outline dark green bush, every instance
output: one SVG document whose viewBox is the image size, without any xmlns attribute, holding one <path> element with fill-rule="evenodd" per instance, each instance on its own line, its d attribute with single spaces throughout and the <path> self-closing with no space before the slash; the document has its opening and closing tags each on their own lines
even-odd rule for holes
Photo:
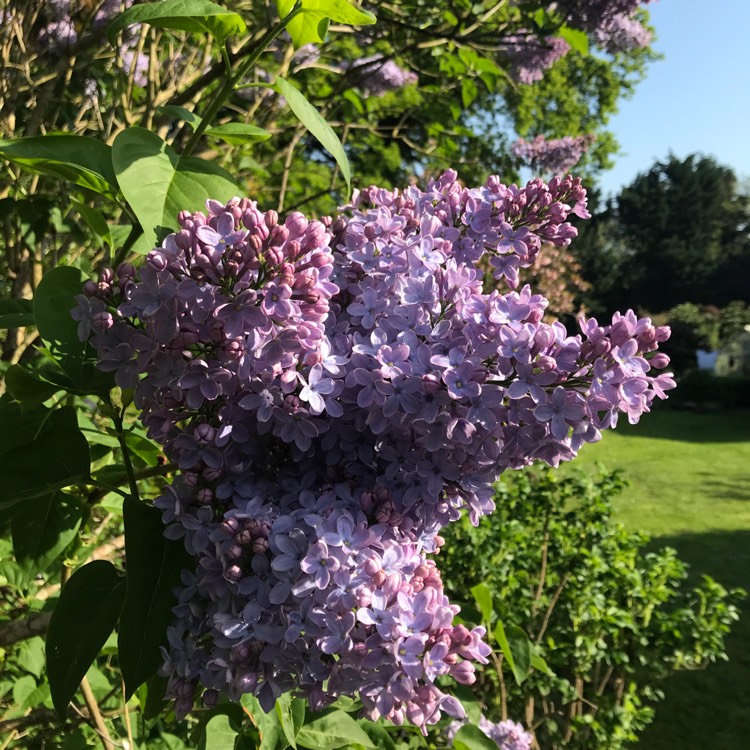
<svg viewBox="0 0 750 750">
<path fill-rule="evenodd" d="M 453 600 L 468 602 L 472 586 L 485 583 L 492 597 L 491 629 L 501 622 L 506 633 L 526 634 L 531 659 L 526 678 L 518 685 L 499 646 L 492 665 L 487 666 L 475 688 L 489 718 L 513 717 L 532 727 L 541 749 L 569 748 L 612 750 L 629 746 L 654 716 L 653 704 L 661 698 L 660 681 L 675 670 L 700 668 L 725 657 L 724 639 L 737 615 L 736 603 L 744 592 L 729 591 L 707 576 L 697 588 L 686 586 L 686 567 L 670 547 L 653 553 L 646 550 L 647 536 L 631 533 L 611 520 L 610 498 L 624 486 L 623 477 L 617 472 L 594 479 L 545 471 L 527 471 L 504 478 L 497 488 L 497 512 L 474 528 L 467 521 L 451 525 L 439 561 L 447 591 Z M 468 603 L 464 613 L 470 618 L 473 607 Z"/>
<path fill-rule="evenodd" d="M 722 377 L 705 370 L 695 370 L 688 373 L 678 381 L 678 387 L 670 395 L 669 404 L 670 408 L 704 408 L 708 405 L 717 405 L 725 409 L 745 409 L 750 408 L 750 378 L 744 377 Z"/>
</svg>

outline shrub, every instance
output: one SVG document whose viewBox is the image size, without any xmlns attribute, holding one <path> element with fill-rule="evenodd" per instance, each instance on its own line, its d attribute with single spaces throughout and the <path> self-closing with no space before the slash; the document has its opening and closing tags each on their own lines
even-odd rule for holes
<svg viewBox="0 0 750 750">
<path fill-rule="evenodd" d="M 706 575 L 695 589 L 686 584 L 687 568 L 671 547 L 650 553 L 645 535 L 629 532 L 612 520 L 610 500 L 625 484 L 619 471 L 594 478 L 561 475 L 545 470 L 520 472 L 501 480 L 496 489 L 497 512 L 474 527 L 464 520 L 446 530 L 440 563 L 447 591 L 455 601 L 466 600 L 470 588 L 479 602 L 489 594 L 494 605 L 490 623 L 496 639 L 493 667 L 486 667 L 475 689 L 489 718 L 524 717 L 541 748 L 614 749 L 629 746 L 654 716 L 653 704 L 661 698 L 660 682 L 673 671 L 703 667 L 725 657 L 724 638 L 738 616 L 736 604 L 744 592 L 729 591 Z M 515 662 L 511 671 L 507 652 Z M 509 677 L 513 671 L 521 683 Z"/>
</svg>

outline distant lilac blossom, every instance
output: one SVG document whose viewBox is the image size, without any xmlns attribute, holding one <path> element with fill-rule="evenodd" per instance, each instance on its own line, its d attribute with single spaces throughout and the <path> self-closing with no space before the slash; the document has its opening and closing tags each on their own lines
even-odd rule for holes
<svg viewBox="0 0 750 750">
<path fill-rule="evenodd" d="M 382 96 L 387 93 L 417 82 L 418 76 L 413 72 L 402 68 L 393 60 L 376 55 L 357 59 L 351 62 L 348 67 L 356 77 L 359 86 L 366 92 L 375 96 Z"/>
<path fill-rule="evenodd" d="M 594 141 L 594 135 L 568 136 L 549 140 L 540 135 L 530 141 L 520 138 L 512 143 L 510 148 L 511 152 L 532 170 L 546 174 L 562 174 L 568 171 L 578 163 Z"/>
</svg>

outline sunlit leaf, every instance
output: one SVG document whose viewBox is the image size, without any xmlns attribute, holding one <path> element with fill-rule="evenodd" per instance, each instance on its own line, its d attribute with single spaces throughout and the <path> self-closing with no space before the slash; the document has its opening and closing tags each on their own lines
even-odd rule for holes
<svg viewBox="0 0 750 750">
<path fill-rule="evenodd" d="M 162 1 L 136 5 L 128 9 L 114 20 L 107 29 L 107 35 L 111 43 L 115 45 L 117 33 L 133 24 L 144 23 L 159 28 L 211 34 L 218 42 L 223 42 L 230 36 L 243 33 L 247 27 L 241 16 L 207 0 L 160 0 Z"/>
<path fill-rule="evenodd" d="M 284 96 L 293 112 L 300 121 L 328 152 L 334 157 L 349 188 L 351 181 L 351 168 L 343 146 L 339 138 L 325 120 L 299 90 L 295 88 L 292 84 L 281 77 L 277 77 L 274 87 L 278 92 Z"/>
</svg>

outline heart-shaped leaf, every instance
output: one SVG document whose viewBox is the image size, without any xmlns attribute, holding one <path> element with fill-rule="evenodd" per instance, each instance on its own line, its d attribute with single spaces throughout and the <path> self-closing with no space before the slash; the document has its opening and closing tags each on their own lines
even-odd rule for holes
<svg viewBox="0 0 750 750">
<path fill-rule="evenodd" d="M 361 26 L 375 23 L 376 18 L 371 12 L 360 9 L 347 0 L 301 0 L 301 8 L 303 12 L 294 18 L 288 23 L 287 28 L 295 48 L 311 43 L 323 42 L 328 20 L 348 25 Z M 295 4 L 296 0 L 277 0 L 279 14 L 283 18 L 290 13 Z"/>
<path fill-rule="evenodd" d="M 181 210 L 195 211 L 204 209 L 206 200 L 210 198 L 221 201 L 227 201 L 238 194 L 239 188 L 229 173 L 212 163 L 192 157 L 181 157 L 164 141 L 156 134 L 142 128 L 134 127 L 121 132 L 116 138 L 113 145 L 113 162 L 121 190 L 137 217 L 149 242 L 157 244 L 165 234 L 178 229 L 177 216 Z"/>
</svg>

